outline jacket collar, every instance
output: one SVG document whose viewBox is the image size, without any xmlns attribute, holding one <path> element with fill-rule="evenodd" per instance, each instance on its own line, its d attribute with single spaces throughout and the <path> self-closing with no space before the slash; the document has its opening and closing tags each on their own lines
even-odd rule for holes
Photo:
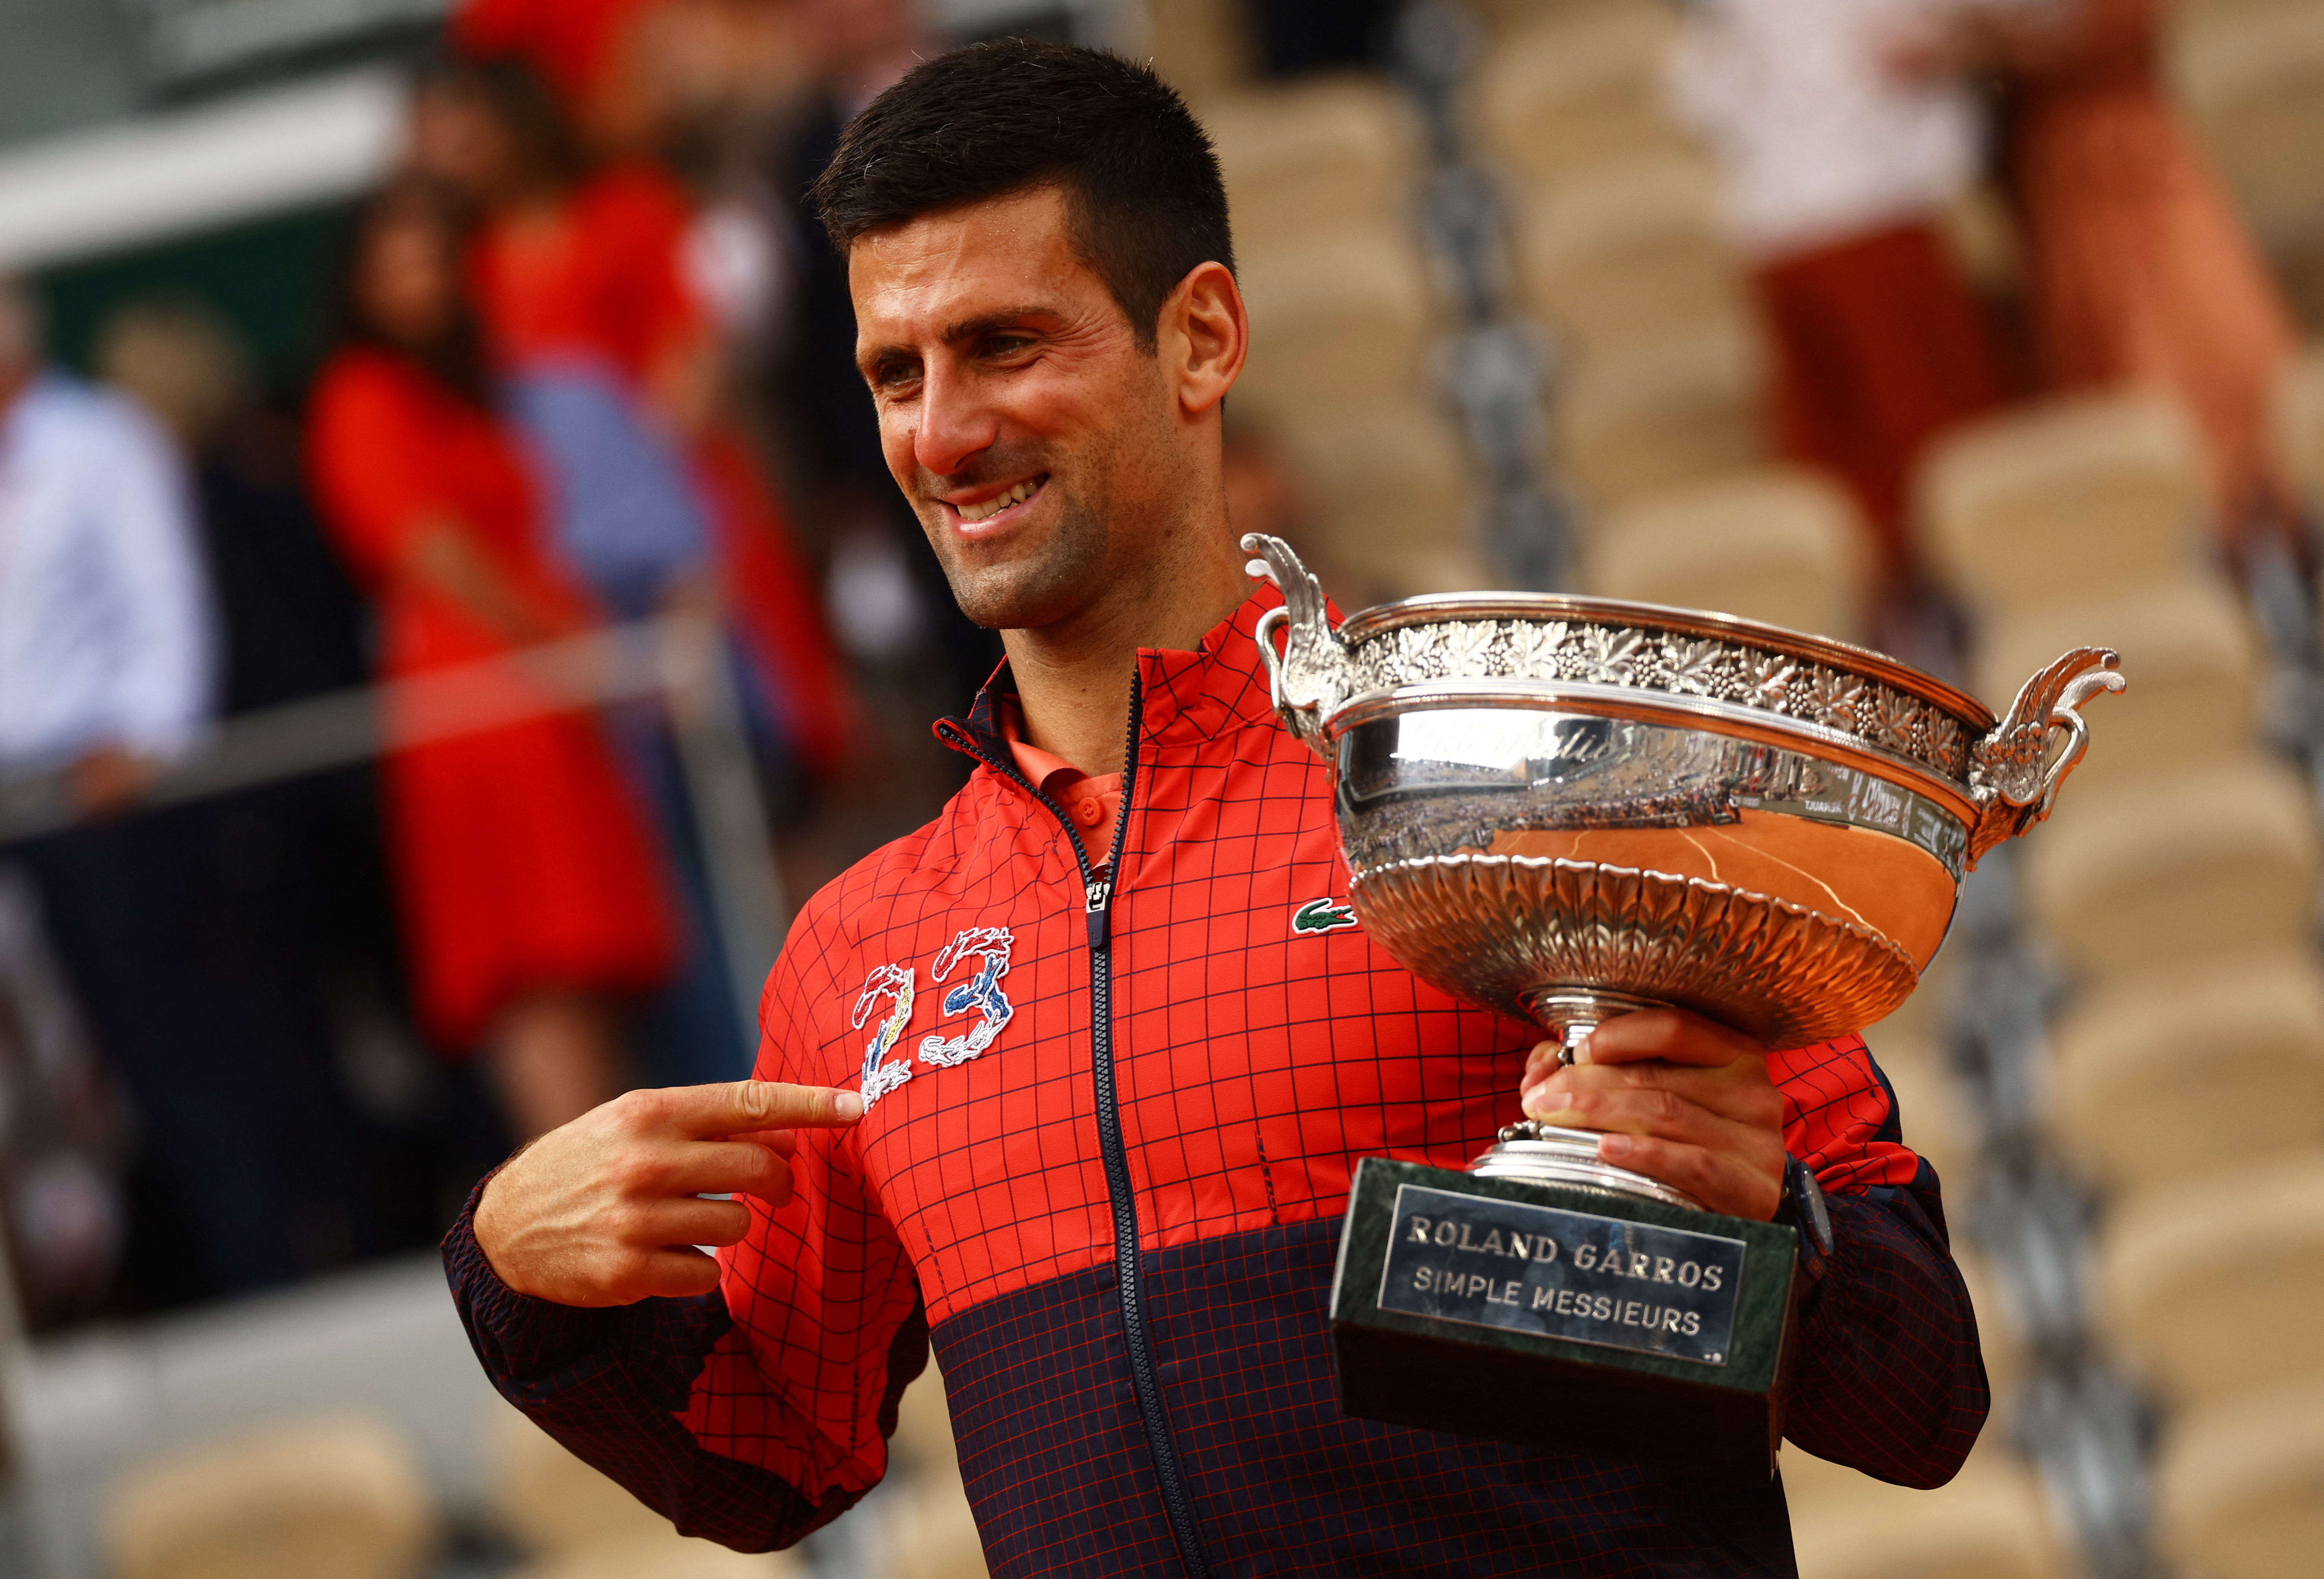
<svg viewBox="0 0 2324 1579">
<path fill-rule="evenodd" d="M 1160 751 L 1197 745 L 1232 730 L 1272 716 L 1269 690 L 1254 634 L 1259 617 L 1284 601 L 1274 585 L 1261 582 L 1229 617 L 1204 634 L 1196 650 L 1142 649 L 1137 653 L 1141 697 L 1141 758 Z M 946 744 L 991 762 L 1008 762 L 1010 756 L 999 727 L 997 698 L 1016 689 L 1005 658 L 979 692 L 966 715 L 944 718 L 936 725 L 936 736 Z"/>
</svg>

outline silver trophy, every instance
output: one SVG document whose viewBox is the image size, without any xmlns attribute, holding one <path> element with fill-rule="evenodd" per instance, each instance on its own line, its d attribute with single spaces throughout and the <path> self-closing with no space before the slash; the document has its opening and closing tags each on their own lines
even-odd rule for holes
<svg viewBox="0 0 2324 1579">
<path fill-rule="evenodd" d="M 1881 1020 L 1910 993 L 1947 933 L 1964 874 L 1992 847 L 2043 820 L 2086 745 L 2085 701 L 2126 685 L 2113 651 L 2078 647 L 2026 682 L 2004 719 L 1951 686 L 1861 647 L 1718 614 L 1568 596 L 1499 593 L 1416 597 L 1362 611 L 1333 630 L 1319 585 L 1283 540 L 1253 533 L 1240 543 L 1286 598 L 1258 627 L 1277 712 L 1329 765 L 1354 910 L 1369 935 L 1416 975 L 1468 1002 L 1538 1023 L 1572 1054 L 1604 1019 L 1655 1005 L 1690 1009 L 1778 1048 L 1806 1045 Z M 1670 1186 L 1598 1159 L 1596 1134 L 1525 1121 L 1506 1128 L 1471 1172 L 1696 1207 Z"/>
</svg>

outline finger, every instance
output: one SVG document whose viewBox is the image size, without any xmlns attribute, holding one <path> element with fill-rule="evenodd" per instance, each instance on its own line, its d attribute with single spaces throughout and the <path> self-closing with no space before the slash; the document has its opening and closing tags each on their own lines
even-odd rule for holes
<svg viewBox="0 0 2324 1579">
<path fill-rule="evenodd" d="M 854 1092 L 752 1079 L 725 1084 L 674 1088 L 654 1094 L 660 1101 L 662 1124 L 689 1136 L 709 1138 L 772 1130 L 843 1127 L 858 1120 L 863 1112 L 862 1097 Z"/>
<path fill-rule="evenodd" d="M 731 1140 L 746 1141 L 769 1148 L 783 1158 L 793 1157 L 798 1150 L 798 1140 L 795 1131 L 788 1130 L 766 1130 L 732 1134 L 725 1138 Z"/>
<path fill-rule="evenodd" d="M 680 1244 L 648 1255 L 637 1279 L 637 1297 L 686 1297 L 712 1292 L 719 1286 L 719 1268 L 713 1257 Z"/>
<path fill-rule="evenodd" d="M 1560 1070 L 1521 1090 L 1521 1105 L 1528 1116 L 1552 1122 L 1561 1122 L 1543 1117 L 1547 1111 L 1569 1108 L 1575 1099 L 1592 1094 L 1639 1091 L 1662 1091 L 1775 1137 L 1784 1125 L 1784 1097 L 1766 1077 L 1763 1059 L 1749 1056 L 1729 1067 L 1710 1068 L 1653 1061 L 1622 1065 L 1581 1066 Z"/>
<path fill-rule="evenodd" d="M 1740 1157 L 1781 1170 L 1781 1133 L 1769 1127 L 1734 1120 L 1661 1087 L 1567 1093 L 1557 1106 L 1545 1108 L 1541 1121 L 1564 1127 L 1655 1137 Z"/>
<path fill-rule="evenodd" d="M 1728 1066 L 1748 1056 L 1764 1057 L 1767 1050 L 1762 1044 L 1738 1031 L 1682 1010 L 1656 1009 L 1624 1015 L 1604 1021 L 1592 1031 L 1577 1057 L 1577 1063 L 1610 1064 L 1653 1059 L 1701 1067 Z"/>
<path fill-rule="evenodd" d="M 750 1209 L 736 1201 L 685 1197 L 659 1203 L 645 1216 L 642 1233 L 657 1249 L 669 1246 L 724 1245 L 740 1242 L 750 1231 Z"/>
<path fill-rule="evenodd" d="M 1607 1162 L 1636 1171 L 1686 1192 L 1711 1211 L 1763 1221 L 1771 1221 L 1781 1200 L 1781 1168 L 1771 1174 L 1743 1159 L 1695 1146 L 1651 1136 L 1606 1134 L 1600 1141 L 1600 1157 Z"/>
<path fill-rule="evenodd" d="M 747 1193 L 778 1205 L 789 1199 L 792 1179 L 791 1164 L 766 1145 L 737 1140 L 688 1143 L 674 1149 L 669 1165 L 661 1176 L 662 1188 L 655 1193 L 670 1196 Z"/>
</svg>

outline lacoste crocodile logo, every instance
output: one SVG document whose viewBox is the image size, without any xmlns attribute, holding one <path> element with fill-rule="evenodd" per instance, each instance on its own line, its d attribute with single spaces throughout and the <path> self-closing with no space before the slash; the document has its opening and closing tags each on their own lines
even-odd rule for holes
<svg viewBox="0 0 2324 1579">
<path fill-rule="evenodd" d="M 1321 934 L 1358 927 L 1359 921 L 1351 908 L 1327 896 L 1308 901 L 1298 908 L 1292 919 L 1292 929 L 1296 935 Z"/>
</svg>

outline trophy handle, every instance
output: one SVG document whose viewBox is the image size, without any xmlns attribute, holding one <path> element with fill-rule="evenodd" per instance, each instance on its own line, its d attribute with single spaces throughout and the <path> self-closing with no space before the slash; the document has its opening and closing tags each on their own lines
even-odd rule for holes
<svg viewBox="0 0 2324 1579">
<path fill-rule="evenodd" d="M 1284 592 L 1285 605 L 1262 614 L 1254 633 L 1269 677 L 1271 700 L 1276 711 L 1293 734 L 1319 755 L 1329 757 L 1323 724 L 1347 697 L 1351 677 L 1345 650 L 1330 622 L 1328 607 L 1319 584 L 1286 542 L 1271 536 L 1251 532 L 1240 540 L 1243 551 L 1258 556 L 1246 567 L 1250 576 L 1271 582 Z M 1278 629 L 1287 633 L 1283 651 L 1277 653 L 1274 639 Z"/>
<path fill-rule="evenodd" d="M 2115 651 L 2088 647 L 2073 649 L 2027 681 L 1994 730 L 1971 746 L 1969 778 L 1981 815 L 1969 837 L 1969 865 L 1972 869 L 1987 851 L 2049 817 L 2063 779 L 2080 762 L 2088 744 L 2088 725 L 2079 709 L 2098 693 L 2120 693 L 2127 688 Z M 2053 753 L 2052 736 L 2062 730 L 2064 742 Z"/>
</svg>

